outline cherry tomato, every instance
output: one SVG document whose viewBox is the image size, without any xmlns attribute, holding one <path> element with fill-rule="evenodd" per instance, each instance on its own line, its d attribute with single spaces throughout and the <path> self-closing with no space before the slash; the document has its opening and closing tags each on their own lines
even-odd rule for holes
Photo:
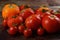
<svg viewBox="0 0 60 40">
<path fill-rule="evenodd" d="M 44 29 L 42 28 L 38 28 L 37 30 L 37 34 L 40 36 L 44 34 Z"/>
<path fill-rule="evenodd" d="M 8 32 L 9 35 L 15 35 L 17 31 L 17 27 L 10 27 L 7 32 Z"/>
<path fill-rule="evenodd" d="M 38 27 L 39 26 L 41 25 L 41 19 L 39 14 L 34 14 L 36 15 L 33 15 L 27 18 L 25 22 L 26 27 L 29 29 L 36 30 Z"/>
<path fill-rule="evenodd" d="M 49 16 L 45 16 L 42 20 L 42 25 L 45 30 L 49 33 L 54 33 L 58 31 L 59 31 L 60 25 L 60 20 L 57 16 L 53 15 L 47 15 Z"/>
<path fill-rule="evenodd" d="M 26 37 L 30 37 L 32 34 L 32 30 L 31 29 L 28 29 L 24 30 L 24 36 Z"/>
<path fill-rule="evenodd" d="M 20 25 L 18 28 L 19 33 L 23 34 L 22 33 L 24 32 L 25 26 L 24 25 Z"/>
<path fill-rule="evenodd" d="M 56 14 L 57 17 L 60 18 L 60 14 Z"/>
<path fill-rule="evenodd" d="M 5 18 L 2 23 L 2 24 L 4 28 L 7 27 L 7 20 Z"/>
<path fill-rule="evenodd" d="M 19 16 L 15 17 L 15 15 L 12 19 L 11 17 L 9 18 L 7 23 L 9 27 L 17 26 L 22 23 L 23 23 L 23 18 Z"/>
<path fill-rule="evenodd" d="M 25 5 L 22 5 L 18 7 L 20 8 L 18 9 L 23 10 L 25 6 Z"/>
<path fill-rule="evenodd" d="M 31 8 L 27 8 L 25 9 L 20 12 L 20 16 L 22 16 L 24 20 L 28 17 L 34 14 L 34 12 Z"/>
</svg>

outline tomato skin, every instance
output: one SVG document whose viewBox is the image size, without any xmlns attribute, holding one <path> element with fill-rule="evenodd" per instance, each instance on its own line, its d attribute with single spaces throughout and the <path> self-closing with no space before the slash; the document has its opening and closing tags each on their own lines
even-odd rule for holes
<svg viewBox="0 0 60 40">
<path fill-rule="evenodd" d="M 14 15 L 20 14 L 19 13 L 20 11 L 18 6 L 15 4 L 8 4 L 4 6 L 2 12 L 2 17 L 5 19 Z"/>
<path fill-rule="evenodd" d="M 60 20 L 57 16 L 53 15 L 47 15 L 49 16 L 45 16 L 42 21 L 42 25 L 45 30 L 49 33 L 53 33 L 58 32 L 60 27 L 60 22 L 59 24 Z"/>
<path fill-rule="evenodd" d="M 28 17 L 34 14 L 34 11 L 30 8 L 25 8 L 27 9 L 23 9 L 20 13 L 20 16 L 22 16 L 24 20 Z"/>
<path fill-rule="evenodd" d="M 17 31 L 17 27 L 10 27 L 7 32 L 8 32 L 9 35 L 15 35 Z"/>
<path fill-rule="evenodd" d="M 48 12 L 38 12 L 36 13 L 41 15 L 41 19 L 42 18 L 45 16 L 51 14 Z"/>
<path fill-rule="evenodd" d="M 39 26 L 41 25 L 41 19 L 39 14 L 35 14 L 37 15 L 33 15 L 27 18 L 25 22 L 26 27 L 29 29 L 36 30 L 38 27 Z"/>
<path fill-rule="evenodd" d="M 55 15 L 58 16 L 56 17 L 60 18 L 60 14 L 59 13 Z"/>
<path fill-rule="evenodd" d="M 32 30 L 31 29 L 28 29 L 24 30 L 24 36 L 26 37 L 30 37 L 32 34 Z"/>
<path fill-rule="evenodd" d="M 6 27 L 7 27 L 7 19 L 4 19 L 2 23 L 3 26 Z"/>
<path fill-rule="evenodd" d="M 20 32 L 22 34 L 24 32 L 25 26 L 21 25 L 18 27 L 19 34 Z"/>
<path fill-rule="evenodd" d="M 15 17 L 17 18 L 13 18 L 11 17 L 9 18 L 7 23 L 9 27 L 13 27 L 14 25 L 18 26 L 19 24 L 23 23 L 23 18 L 19 16 Z"/>
<path fill-rule="evenodd" d="M 42 28 L 38 28 L 37 30 L 37 34 L 40 36 L 42 36 L 44 33 L 44 29 Z"/>
<path fill-rule="evenodd" d="M 20 8 L 18 9 L 23 10 L 25 7 L 25 5 L 22 5 L 18 7 Z"/>
</svg>

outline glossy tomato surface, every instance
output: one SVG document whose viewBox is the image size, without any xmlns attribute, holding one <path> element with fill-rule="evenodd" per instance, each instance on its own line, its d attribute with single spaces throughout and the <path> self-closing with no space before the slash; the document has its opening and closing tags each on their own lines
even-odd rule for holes
<svg viewBox="0 0 60 40">
<path fill-rule="evenodd" d="M 28 29 L 24 30 L 24 35 L 25 37 L 29 37 L 32 36 L 32 30 L 31 29 Z"/>
<path fill-rule="evenodd" d="M 42 28 L 38 28 L 37 30 L 37 34 L 40 36 L 42 36 L 44 33 L 44 29 Z"/>
<path fill-rule="evenodd" d="M 23 34 L 25 27 L 24 25 L 20 25 L 19 27 L 18 25 L 18 29 L 19 33 Z"/>
<path fill-rule="evenodd" d="M 8 32 L 9 35 L 15 35 L 17 31 L 17 27 L 10 27 L 7 32 Z"/>
<path fill-rule="evenodd" d="M 41 25 L 41 19 L 39 14 L 34 14 L 36 15 L 33 15 L 27 18 L 25 22 L 26 27 L 30 29 L 35 30 Z"/>
<path fill-rule="evenodd" d="M 23 18 L 19 16 L 15 17 L 16 16 L 12 17 L 9 18 L 7 23 L 9 27 L 13 26 L 17 26 L 22 23 L 23 23 Z"/>
<path fill-rule="evenodd" d="M 20 13 L 20 16 L 22 16 L 24 20 L 28 17 L 34 14 L 34 11 L 30 8 L 25 8 L 27 9 L 23 9 Z"/>
<path fill-rule="evenodd" d="M 47 15 L 49 16 L 45 16 L 42 21 L 42 25 L 45 30 L 49 33 L 54 33 L 58 31 L 59 31 L 60 25 L 60 20 L 57 16 L 53 15 Z"/>
</svg>

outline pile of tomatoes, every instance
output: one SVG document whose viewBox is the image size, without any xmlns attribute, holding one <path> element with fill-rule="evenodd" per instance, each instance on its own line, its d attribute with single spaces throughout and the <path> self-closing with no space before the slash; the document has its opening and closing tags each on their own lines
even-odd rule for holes
<svg viewBox="0 0 60 40">
<path fill-rule="evenodd" d="M 56 11 L 55 13 L 54 10 L 51 10 L 51 9 L 45 6 L 41 7 L 35 10 L 32 9 L 32 8 L 26 5 L 22 5 L 18 7 L 16 4 L 8 4 L 4 6 L 3 10 L 2 11 L 3 22 L 2 22 L 4 28 L 7 28 L 7 31 L 9 35 L 15 35 L 18 31 L 20 34 L 23 34 L 25 37 L 29 37 L 32 36 L 33 32 L 35 31 L 36 34 L 40 36 L 44 35 L 45 32 L 45 30 L 47 33 L 55 33 L 60 31 L 60 13 Z M 8 28 L 7 27 L 8 27 Z"/>
</svg>

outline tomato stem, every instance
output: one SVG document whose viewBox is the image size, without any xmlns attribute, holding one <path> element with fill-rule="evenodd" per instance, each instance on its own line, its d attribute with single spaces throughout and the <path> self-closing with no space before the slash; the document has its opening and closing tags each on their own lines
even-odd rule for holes
<svg viewBox="0 0 60 40">
<path fill-rule="evenodd" d="M 48 11 L 49 10 L 42 9 L 42 11 L 43 13 Z"/>
</svg>

